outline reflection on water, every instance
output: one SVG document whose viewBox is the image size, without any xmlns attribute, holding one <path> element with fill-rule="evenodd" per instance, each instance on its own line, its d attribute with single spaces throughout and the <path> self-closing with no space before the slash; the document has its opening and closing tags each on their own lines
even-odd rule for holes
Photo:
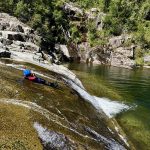
<svg viewBox="0 0 150 150">
<path fill-rule="evenodd" d="M 117 98 L 124 101 L 128 102 L 132 104 L 136 104 L 138 106 L 133 110 L 131 110 L 123 113 L 117 116 L 116 118 L 120 124 L 124 129 L 128 135 L 131 140 L 136 144 L 137 148 L 141 150 L 150 149 L 150 115 L 149 117 L 150 111 L 150 70 L 146 69 L 138 69 L 132 70 L 121 68 L 105 66 L 88 66 L 85 64 L 69 64 L 68 68 L 75 71 L 78 75 L 88 90 L 94 94 L 98 94 L 96 95 L 99 96 L 111 97 L 111 93 L 107 92 L 100 92 L 100 88 L 103 89 L 100 87 L 100 83 L 104 85 L 104 89 L 110 90 L 111 89 L 120 95 L 120 99 L 119 96 L 114 96 Z"/>
</svg>

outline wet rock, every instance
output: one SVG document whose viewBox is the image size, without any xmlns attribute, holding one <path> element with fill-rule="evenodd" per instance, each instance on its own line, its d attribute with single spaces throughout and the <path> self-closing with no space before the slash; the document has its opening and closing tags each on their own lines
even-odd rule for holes
<svg viewBox="0 0 150 150">
<path fill-rule="evenodd" d="M 50 149 L 55 150 L 76 150 L 77 148 L 75 144 L 68 138 L 63 134 L 55 132 L 55 131 L 48 130 L 48 129 L 43 127 L 39 124 L 38 123 L 34 123 L 34 128 L 37 130 L 39 137 L 40 138 L 44 148 L 44 150 L 52 150 Z"/>
<path fill-rule="evenodd" d="M 109 139 L 105 137 L 102 135 L 101 135 L 95 131 L 88 127 L 85 127 L 85 130 L 95 139 L 100 142 L 104 143 L 106 149 L 115 150 L 126 150 L 125 146 L 124 148 L 124 143 L 122 143 L 120 144 L 119 142 L 112 139 Z"/>
</svg>

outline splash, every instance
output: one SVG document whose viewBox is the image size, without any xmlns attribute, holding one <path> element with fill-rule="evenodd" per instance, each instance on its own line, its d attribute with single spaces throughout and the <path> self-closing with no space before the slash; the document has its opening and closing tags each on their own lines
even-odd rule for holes
<svg viewBox="0 0 150 150">
<path fill-rule="evenodd" d="M 71 81 L 67 80 L 66 82 L 76 91 L 78 92 L 81 97 L 92 104 L 98 111 L 102 112 L 102 111 L 110 118 L 114 117 L 117 114 L 123 111 L 130 109 L 130 106 L 127 105 L 123 103 L 120 103 L 116 101 L 112 101 L 106 98 L 101 98 L 94 96 L 90 95 L 87 91 L 81 88 L 75 84 Z M 66 80 L 65 78 L 64 80 Z"/>
<path fill-rule="evenodd" d="M 102 109 L 105 113 L 107 116 L 112 117 L 121 112 L 125 110 L 131 109 L 129 108 L 131 107 L 123 103 L 120 103 L 116 101 L 112 101 L 106 98 L 101 98 L 94 96 L 94 98 L 96 101 L 96 103 L 95 104 L 98 109 L 98 107 L 102 108 Z"/>
<path fill-rule="evenodd" d="M 56 132 L 48 129 L 44 127 L 40 124 L 37 122 L 35 122 L 34 125 L 33 125 L 37 132 L 39 137 L 41 140 L 43 144 L 46 149 L 73 149 L 71 150 L 77 149 L 76 145 L 72 142 L 71 141 L 68 137 L 61 133 Z"/>
</svg>

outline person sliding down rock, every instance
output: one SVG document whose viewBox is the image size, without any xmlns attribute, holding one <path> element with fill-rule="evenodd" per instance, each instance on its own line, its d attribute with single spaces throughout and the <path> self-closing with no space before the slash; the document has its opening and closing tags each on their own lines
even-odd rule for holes
<svg viewBox="0 0 150 150">
<path fill-rule="evenodd" d="M 58 87 L 58 83 L 56 82 L 48 82 L 45 80 L 36 76 L 35 74 L 30 71 L 32 70 L 30 70 L 25 67 L 24 66 L 23 74 L 25 79 L 27 79 L 34 82 L 46 85 L 53 87 L 56 87 L 54 88 Z"/>
</svg>

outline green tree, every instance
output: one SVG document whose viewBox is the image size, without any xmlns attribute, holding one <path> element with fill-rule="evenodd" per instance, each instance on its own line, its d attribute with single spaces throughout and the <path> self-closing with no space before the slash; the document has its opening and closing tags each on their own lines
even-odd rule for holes
<svg viewBox="0 0 150 150">
<path fill-rule="evenodd" d="M 24 0 L 22 0 L 18 2 L 16 6 L 16 8 L 14 14 L 22 20 L 24 21 L 28 21 L 29 19 L 28 9 L 28 5 L 27 4 L 22 1 Z"/>
</svg>

